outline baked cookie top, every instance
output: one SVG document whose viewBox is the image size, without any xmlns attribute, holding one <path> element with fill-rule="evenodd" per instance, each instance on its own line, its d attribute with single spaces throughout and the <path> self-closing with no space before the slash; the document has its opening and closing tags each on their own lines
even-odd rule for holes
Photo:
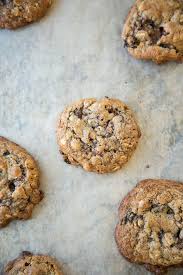
<svg viewBox="0 0 183 275">
<path fill-rule="evenodd" d="M 183 60 L 183 0 L 137 0 L 133 7 L 131 9 L 125 23 L 122 35 L 126 46 L 130 54 L 137 58 L 142 59 L 151 59 L 157 63 L 161 63 L 170 60 Z"/>
<path fill-rule="evenodd" d="M 34 160 L 31 155 L 18 145 L 0 136 L 0 227 L 4 226 L 12 220 L 15 219 L 28 219 L 31 215 L 34 206 L 39 203 L 43 196 L 42 192 L 39 189 L 39 174 L 36 162 Z"/>
<path fill-rule="evenodd" d="M 92 98 L 90 99 L 83 99 L 67 107 L 60 117 L 57 132 L 58 142 L 60 150 L 63 154 L 66 161 L 71 164 L 80 165 L 86 170 L 101 173 L 113 172 L 119 169 L 126 163 L 137 146 L 140 135 L 140 131 L 132 113 L 128 106 L 127 106 L 119 100 L 115 99 L 105 98 L 97 100 L 97 99 Z"/>
<path fill-rule="evenodd" d="M 36 21 L 45 15 L 47 9 L 51 6 L 52 0 L 0 0 L 0 28 L 5 28 L 14 29 L 25 25 L 32 22 Z"/>
<path fill-rule="evenodd" d="M 4 271 L 5 275 L 25 275 L 23 274 L 29 275 L 27 274 L 34 275 L 63 275 L 63 274 L 56 260 L 49 256 L 43 255 L 33 255 L 32 253 L 28 252 L 24 252 L 18 258 L 11 262 L 6 266 Z"/>
<path fill-rule="evenodd" d="M 179 265 L 183 265 L 183 184 L 177 182 L 166 180 L 153 180 L 149 179 L 141 182 L 124 198 L 119 208 L 119 222 L 116 228 L 115 235 L 116 240 L 119 250 L 129 261 L 141 264 L 145 264 L 148 269 L 158 274 L 164 271 L 170 266 Z"/>
</svg>

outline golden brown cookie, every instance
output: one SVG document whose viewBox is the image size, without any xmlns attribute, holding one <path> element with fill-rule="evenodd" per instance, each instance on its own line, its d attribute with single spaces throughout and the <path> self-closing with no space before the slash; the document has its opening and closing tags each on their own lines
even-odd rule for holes
<svg viewBox="0 0 183 275">
<path fill-rule="evenodd" d="M 113 172 L 121 168 L 128 160 L 137 146 L 140 135 L 140 131 L 131 110 L 122 102 L 120 100 L 108 98 L 98 99 L 91 98 L 89 99 L 83 99 L 74 103 L 67 107 L 60 117 L 57 131 L 57 135 L 60 152 L 64 155 L 65 161 L 71 164 L 81 166 L 86 170 L 101 173 Z"/>
<path fill-rule="evenodd" d="M 11 220 L 18 219 L 28 219 L 31 215 L 33 209 L 35 205 L 39 203 L 43 197 L 43 193 L 39 189 L 39 174 L 37 165 L 35 161 L 30 154 L 18 145 L 0 136 L 0 227 L 2 227 L 9 223 Z"/>
<path fill-rule="evenodd" d="M 170 60 L 179 61 L 183 61 L 183 0 L 136 0 L 135 4 L 131 9 L 126 20 L 123 31 L 122 36 L 125 42 L 125 46 L 126 46 L 130 54 L 136 58 L 141 59 L 149 59 L 154 61 L 159 64 Z"/>
<path fill-rule="evenodd" d="M 119 208 L 119 222 L 116 228 L 115 237 L 120 253 L 131 262 L 144 265 L 149 270 L 157 274 L 164 274 L 169 267 L 178 267 L 183 266 L 183 184 L 181 183 L 168 180 L 154 180 L 150 179 L 140 182 L 124 199 Z"/>
<path fill-rule="evenodd" d="M 4 273 L 6 275 L 56 275 L 63 275 L 63 274 L 56 260 L 49 256 L 43 255 L 33 255 L 32 253 L 28 252 L 23 252 L 22 255 L 13 261 L 9 263 L 8 264 L 5 268 Z"/>
<path fill-rule="evenodd" d="M 45 15 L 46 12 L 51 5 L 52 4 L 52 0 L 0 0 L 0 28 L 5 28 L 14 29 L 23 26 L 27 24 L 38 20 Z"/>
</svg>

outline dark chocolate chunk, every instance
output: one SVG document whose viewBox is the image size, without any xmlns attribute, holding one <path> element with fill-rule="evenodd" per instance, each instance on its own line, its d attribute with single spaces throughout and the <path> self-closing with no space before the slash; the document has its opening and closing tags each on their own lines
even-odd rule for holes
<svg viewBox="0 0 183 275">
<path fill-rule="evenodd" d="M 11 192 L 14 192 L 16 187 L 15 182 L 14 180 L 10 180 L 8 186 L 9 184 L 9 188 Z"/>
</svg>

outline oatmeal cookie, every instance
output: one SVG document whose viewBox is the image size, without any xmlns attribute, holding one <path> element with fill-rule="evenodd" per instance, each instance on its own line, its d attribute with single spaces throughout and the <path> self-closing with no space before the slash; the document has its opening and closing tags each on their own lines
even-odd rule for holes
<svg viewBox="0 0 183 275">
<path fill-rule="evenodd" d="M 0 0 L 0 28 L 4 28 L 15 29 L 19 27 L 23 26 L 27 24 L 38 20 L 45 15 L 46 12 L 51 5 L 52 4 L 52 0 Z"/>
<path fill-rule="evenodd" d="M 159 64 L 170 60 L 179 61 L 177 60 L 183 61 L 183 0 L 137 0 L 134 5 L 131 9 L 125 23 L 122 35 L 126 46 L 130 54 L 136 58 L 141 59 L 149 59 L 154 61 Z"/>
<path fill-rule="evenodd" d="M 39 190 L 39 174 L 36 162 L 34 160 L 31 155 L 18 145 L 0 136 L 0 227 L 2 227 L 9 223 L 11 220 L 18 219 L 28 219 L 31 215 L 34 206 L 40 202 L 44 194 Z"/>
<path fill-rule="evenodd" d="M 121 168 L 128 160 L 137 146 L 140 135 L 140 131 L 131 110 L 123 103 L 120 100 L 108 98 L 104 98 L 99 100 L 91 98 L 92 99 L 83 99 L 67 107 L 60 117 L 57 132 L 58 142 L 60 150 L 64 157 L 66 162 L 76 165 L 82 166 L 86 170 L 101 173 L 113 172 Z"/>
<path fill-rule="evenodd" d="M 157 274 L 164 274 L 169 267 L 178 267 L 183 266 L 183 184 L 168 180 L 154 180 L 151 179 L 140 182 L 124 199 L 119 208 L 119 222 L 117 225 L 115 232 L 115 237 L 117 245 L 121 254 L 131 262 L 144 265 L 149 270 Z"/>
<path fill-rule="evenodd" d="M 33 255 L 32 253 L 28 252 L 23 252 L 18 258 L 11 262 L 6 265 L 4 272 L 5 275 L 18 275 L 16 274 L 23 275 L 42 275 L 63 275 L 63 274 L 56 260 L 49 256 L 43 255 Z"/>
</svg>

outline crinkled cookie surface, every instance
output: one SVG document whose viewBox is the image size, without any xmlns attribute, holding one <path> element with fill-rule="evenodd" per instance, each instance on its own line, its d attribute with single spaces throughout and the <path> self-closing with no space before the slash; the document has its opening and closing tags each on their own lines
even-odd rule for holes
<svg viewBox="0 0 183 275">
<path fill-rule="evenodd" d="M 137 0 L 133 7 L 131 9 L 125 23 L 122 36 L 125 42 L 125 46 L 126 46 L 130 54 L 139 59 L 150 59 L 158 63 L 162 63 L 166 61 L 173 60 L 183 60 L 183 0 Z"/>
<path fill-rule="evenodd" d="M 30 154 L 18 145 L 0 136 L 0 227 L 4 226 L 12 220 L 17 219 L 27 219 L 31 216 L 34 206 L 39 203 L 43 196 L 43 193 L 39 189 L 39 174 L 37 165 L 35 161 Z"/>
<path fill-rule="evenodd" d="M 29 275 L 27 274 L 34 275 L 63 275 L 63 274 L 56 260 L 49 256 L 43 255 L 33 255 L 32 253 L 28 252 L 24 252 L 18 258 L 11 262 L 6 266 L 4 271 L 5 275 Z"/>
<path fill-rule="evenodd" d="M 0 28 L 5 28 L 14 29 L 23 26 L 27 24 L 38 20 L 45 15 L 45 14 L 52 3 L 52 0 L 0 0 Z"/>
<path fill-rule="evenodd" d="M 69 106 L 65 110 L 60 117 L 57 132 L 58 142 L 61 153 L 64 155 L 65 161 L 71 164 L 82 166 L 85 170 L 100 173 L 114 172 L 122 167 L 128 160 L 137 146 L 140 135 L 140 131 L 138 126 L 130 109 L 123 103 L 119 100 L 107 98 L 98 100 L 96 99 L 83 99 Z"/>
<path fill-rule="evenodd" d="M 116 228 L 115 235 L 116 240 L 119 250 L 129 261 L 141 264 L 145 264 L 147 268 L 156 273 L 159 274 L 163 273 L 169 266 L 178 266 L 183 264 L 183 184 L 172 181 L 164 180 L 145 180 L 140 183 L 125 197 L 120 206 L 119 211 L 119 222 Z"/>
</svg>

